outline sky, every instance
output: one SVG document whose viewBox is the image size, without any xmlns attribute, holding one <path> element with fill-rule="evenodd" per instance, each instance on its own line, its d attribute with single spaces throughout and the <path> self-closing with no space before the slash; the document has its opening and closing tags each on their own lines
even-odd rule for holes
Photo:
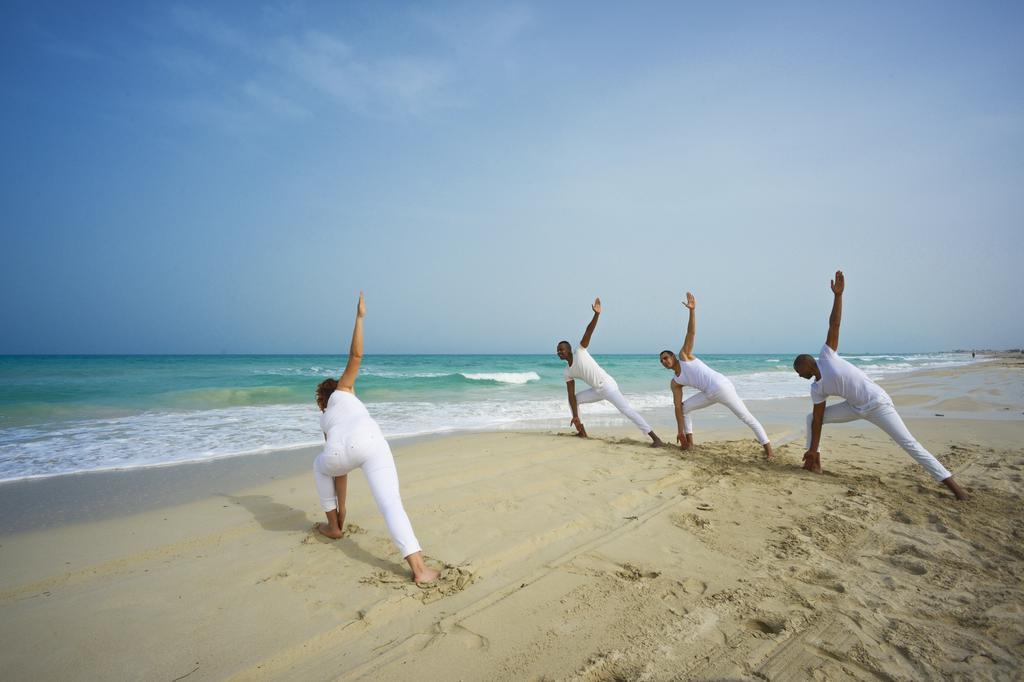
<svg viewBox="0 0 1024 682">
<path fill-rule="evenodd" d="M 429 3 L 331 2 L 8 2 L 0 8 L 0 233 L 0 353 L 345 353 L 358 290 L 367 293 L 366 350 L 370 353 L 548 353 L 559 339 L 579 339 L 596 295 L 605 306 L 591 349 L 603 353 L 655 352 L 682 344 L 685 291 L 697 296 L 697 353 L 815 352 L 825 338 L 834 270 L 847 274 L 841 352 L 904 352 L 1024 346 L 1019 271 L 1024 245 L 1024 5 L 1015 2 Z"/>
</svg>

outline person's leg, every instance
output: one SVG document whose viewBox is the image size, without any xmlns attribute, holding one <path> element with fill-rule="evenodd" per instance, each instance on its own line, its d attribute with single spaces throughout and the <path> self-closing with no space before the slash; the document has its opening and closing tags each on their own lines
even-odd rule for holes
<svg viewBox="0 0 1024 682">
<path fill-rule="evenodd" d="M 850 422 L 862 418 L 858 413 L 854 411 L 846 400 L 826 407 L 824 413 L 822 424 Z M 820 462 L 820 454 L 805 453 L 803 468 L 816 473 L 822 473 Z M 806 443 L 805 447 L 809 452 L 812 435 L 813 413 L 807 415 L 806 422 Z"/>
<path fill-rule="evenodd" d="M 318 496 L 327 519 L 326 525 L 318 523 L 316 527 L 320 533 L 332 539 L 340 539 L 343 534 L 339 509 L 339 499 L 336 484 L 336 478 L 325 472 L 327 468 L 323 460 L 324 456 L 322 452 L 314 461 L 313 474 Z"/>
<path fill-rule="evenodd" d="M 688 445 L 693 445 L 693 433 L 692 412 L 698 410 L 703 409 L 711 405 L 715 404 L 716 401 L 706 394 L 702 392 L 698 392 L 683 401 L 682 405 L 684 422 L 684 435 L 687 437 Z"/>
<path fill-rule="evenodd" d="M 893 405 L 883 405 L 866 414 L 863 417 L 877 426 L 893 439 L 901 448 L 924 468 L 936 480 L 944 483 L 954 494 L 959 499 L 966 499 L 966 495 L 954 480 L 951 473 L 927 450 L 915 439 L 906 427 Z"/>
<path fill-rule="evenodd" d="M 618 409 L 621 413 L 632 421 L 643 433 L 651 438 L 653 446 L 659 446 L 664 445 L 646 421 L 628 402 L 616 386 L 606 386 L 600 391 L 604 398 Z"/>
<path fill-rule="evenodd" d="M 863 418 L 850 407 L 847 401 L 844 401 L 827 406 L 824 413 L 823 425 L 833 423 L 844 423 Z M 809 449 L 811 444 L 813 413 L 809 413 L 806 418 L 806 439 L 805 448 Z"/>
<path fill-rule="evenodd" d="M 750 412 L 738 395 L 734 387 L 728 387 L 718 393 L 715 397 L 719 402 L 727 407 L 745 424 L 751 429 L 764 450 L 766 459 L 773 459 L 774 455 L 769 439 L 764 428 Z"/>
<path fill-rule="evenodd" d="M 430 582 L 438 578 L 439 573 L 425 565 L 421 549 L 401 500 L 397 471 L 390 448 L 385 440 L 379 436 L 360 447 L 373 447 L 373 453 L 367 457 L 362 468 L 377 506 L 384 518 L 390 534 L 397 547 L 412 569 L 416 583 Z"/>
<path fill-rule="evenodd" d="M 594 388 L 589 388 L 578 392 L 577 392 L 575 397 L 578 405 L 581 404 L 597 402 L 605 398 Z"/>
</svg>

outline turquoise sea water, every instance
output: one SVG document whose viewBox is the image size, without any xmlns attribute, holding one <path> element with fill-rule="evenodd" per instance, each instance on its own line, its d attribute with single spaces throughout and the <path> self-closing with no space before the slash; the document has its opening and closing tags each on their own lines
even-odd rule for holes
<svg viewBox="0 0 1024 682">
<path fill-rule="evenodd" d="M 313 390 L 320 379 L 340 373 L 345 357 L 312 355 L 274 356 L 0 356 L 0 480 L 91 470 L 155 465 L 311 445 L 321 442 Z M 509 428 L 548 428 L 566 423 L 568 410 L 562 373 L 565 365 L 553 355 L 425 355 L 366 356 L 356 390 L 390 437 L 463 430 Z M 711 367 L 731 377 L 744 399 L 769 399 L 807 395 L 808 385 L 792 372 L 790 355 L 701 355 Z M 667 387 L 670 376 L 654 355 L 595 355 L 635 407 L 648 414 L 672 409 Z M 946 353 L 844 355 L 874 377 L 916 369 L 970 363 L 969 355 Z M 584 414 L 598 414 L 613 422 L 620 416 L 609 404 L 586 405 Z"/>
</svg>

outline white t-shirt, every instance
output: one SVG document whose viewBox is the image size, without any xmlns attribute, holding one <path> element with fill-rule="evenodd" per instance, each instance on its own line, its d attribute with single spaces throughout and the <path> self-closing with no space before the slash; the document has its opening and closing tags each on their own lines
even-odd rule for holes
<svg viewBox="0 0 1024 682">
<path fill-rule="evenodd" d="M 320 417 L 321 430 L 326 434 L 328 447 L 345 448 L 354 437 L 361 437 L 367 433 L 380 434 L 380 427 L 370 415 L 362 402 L 352 392 L 336 390 L 330 396 L 327 408 Z"/>
<path fill-rule="evenodd" d="M 708 395 L 713 395 L 726 386 L 731 386 L 731 382 L 723 375 L 709 367 L 698 358 L 691 361 L 686 361 L 679 357 L 680 375 L 674 375 L 672 380 L 682 386 L 689 386 Z"/>
<path fill-rule="evenodd" d="M 565 367 L 564 376 L 566 383 L 577 378 L 594 388 L 601 388 L 605 386 L 616 386 L 614 380 L 602 369 L 585 348 L 578 346 L 574 351 L 572 365 Z"/>
<path fill-rule="evenodd" d="M 883 404 L 891 404 L 891 399 L 885 391 L 868 377 L 864 372 L 839 356 L 833 349 L 826 344 L 821 349 L 817 362 L 822 379 L 812 382 L 810 389 L 812 401 L 815 405 L 824 402 L 828 396 L 838 396 L 844 398 L 855 412 L 863 413 Z"/>
</svg>

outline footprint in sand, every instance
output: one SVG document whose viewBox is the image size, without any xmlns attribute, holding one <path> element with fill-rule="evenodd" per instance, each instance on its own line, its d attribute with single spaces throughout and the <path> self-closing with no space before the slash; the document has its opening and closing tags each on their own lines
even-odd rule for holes
<svg viewBox="0 0 1024 682">
<path fill-rule="evenodd" d="M 679 584 L 687 594 L 697 595 L 701 595 L 705 593 L 707 589 L 708 585 L 701 580 L 691 577 L 679 582 Z"/>
<path fill-rule="evenodd" d="M 775 635 L 781 633 L 785 628 L 785 620 L 774 618 L 768 618 L 764 619 L 750 619 L 743 624 L 747 629 L 755 633 L 762 633 L 768 635 Z"/>
<path fill-rule="evenodd" d="M 900 523 L 909 524 L 914 524 L 915 520 L 903 511 L 897 511 L 891 514 L 891 519 Z"/>
<path fill-rule="evenodd" d="M 902 569 L 914 575 L 924 575 L 928 573 L 927 568 L 921 563 L 898 556 L 891 556 L 886 558 L 887 562 L 896 567 Z"/>
<path fill-rule="evenodd" d="M 695 533 L 705 532 L 710 530 L 712 524 L 711 521 L 697 514 L 689 513 L 675 513 L 670 518 L 671 522 L 677 527 Z"/>
<path fill-rule="evenodd" d="M 798 576 L 798 579 L 805 583 L 825 588 L 840 594 L 846 593 L 846 588 L 844 584 L 838 580 L 837 576 L 829 571 L 825 570 L 814 571 Z"/>
</svg>

